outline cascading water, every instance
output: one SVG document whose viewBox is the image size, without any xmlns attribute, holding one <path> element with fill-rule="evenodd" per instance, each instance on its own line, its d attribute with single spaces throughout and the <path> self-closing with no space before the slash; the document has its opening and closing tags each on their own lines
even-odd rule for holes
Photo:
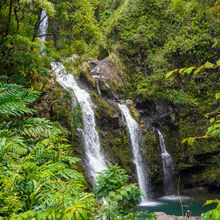
<svg viewBox="0 0 220 220">
<path fill-rule="evenodd" d="M 109 88 L 111 92 L 113 97 L 115 100 L 119 100 L 119 96 L 115 93 L 114 92 L 107 82 L 107 79 L 103 74 L 100 67 L 96 62 L 92 61 L 89 62 L 91 69 L 91 73 L 92 77 L 96 80 L 97 93 L 98 91 L 99 96 L 103 96 L 102 95 L 99 85 L 99 80 L 103 82 L 107 88 Z"/>
<path fill-rule="evenodd" d="M 164 184 L 164 186 L 165 194 L 167 195 L 175 193 L 175 183 L 174 179 L 175 169 L 173 161 L 171 155 L 167 152 L 164 140 L 162 133 L 158 130 L 157 130 L 159 137 L 160 145 L 161 149 L 161 153 L 163 166 Z"/>
<path fill-rule="evenodd" d="M 43 43 L 46 39 L 47 34 L 48 22 L 48 15 L 47 15 L 45 10 L 43 9 L 42 9 L 40 18 L 40 22 L 38 30 L 38 36 L 40 37 L 38 37 Z M 43 46 L 41 46 L 40 48 L 41 52 L 43 50 Z"/>
<path fill-rule="evenodd" d="M 99 82 L 100 81 L 96 80 L 97 91 L 99 96 L 102 96 L 101 91 L 99 86 Z"/>
<path fill-rule="evenodd" d="M 95 180 L 97 173 L 107 168 L 104 157 L 101 152 L 101 150 L 98 133 L 97 133 L 94 113 L 92 108 L 93 104 L 89 94 L 78 86 L 72 74 L 67 74 L 66 70 L 62 63 L 52 62 L 51 65 L 56 74 L 56 79 L 59 84 L 65 89 L 70 89 L 74 92 L 72 94 L 77 100 L 80 104 L 83 114 L 82 116 L 83 124 L 82 134 L 84 143 L 85 155 L 85 163 L 87 167 L 90 176 Z M 38 34 L 42 42 L 46 40 L 47 31 L 48 25 L 48 16 L 45 11 L 46 10 L 42 9 Z M 43 50 L 42 46 L 40 49 Z"/>
<path fill-rule="evenodd" d="M 138 124 L 133 118 L 131 115 L 129 110 L 126 105 L 122 104 L 120 104 L 118 105 L 121 111 L 123 116 L 124 122 L 126 125 L 129 133 L 132 150 L 133 158 L 134 163 L 136 167 L 138 181 L 139 187 L 143 192 L 147 196 L 149 192 L 148 187 L 147 177 L 145 171 L 144 173 L 144 169 L 140 152 L 141 134 L 141 132 Z M 142 202 L 147 201 L 145 198 L 142 198 Z"/>
<path fill-rule="evenodd" d="M 93 104 L 90 95 L 84 90 L 79 87 L 76 82 L 72 74 L 67 74 L 66 70 L 62 63 L 54 62 L 51 65 L 56 74 L 56 80 L 64 89 L 72 91 L 73 100 L 76 98 L 80 105 L 82 109 L 83 115 L 82 114 L 83 127 L 82 131 L 84 144 L 85 156 L 85 163 L 87 167 L 89 174 L 94 180 L 97 175 L 97 173 L 107 168 L 103 154 L 101 152 L 101 148 L 98 133 L 96 129 L 95 116 L 93 110 Z"/>
</svg>

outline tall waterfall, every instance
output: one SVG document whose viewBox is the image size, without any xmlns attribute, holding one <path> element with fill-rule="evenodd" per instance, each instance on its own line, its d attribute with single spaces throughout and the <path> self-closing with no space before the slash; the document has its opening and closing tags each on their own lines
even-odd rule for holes
<svg viewBox="0 0 220 220">
<path fill-rule="evenodd" d="M 44 42 L 46 40 L 48 25 L 48 15 L 47 15 L 45 10 L 43 9 L 42 9 L 40 17 L 40 22 L 38 30 L 38 36 L 39 36 L 38 38 L 42 41 L 40 42 Z M 44 45 L 40 46 L 40 51 L 43 51 L 44 47 Z M 45 54 L 47 53 L 43 52 L 43 56 L 47 55 Z"/>
<path fill-rule="evenodd" d="M 167 152 L 164 140 L 162 133 L 158 130 L 157 130 L 159 137 L 160 145 L 161 149 L 161 153 L 163 166 L 164 184 L 164 186 L 165 194 L 168 195 L 174 193 L 175 193 L 175 183 L 174 179 L 175 169 L 173 161 L 171 155 Z"/>
<path fill-rule="evenodd" d="M 147 197 L 148 193 L 148 184 L 147 179 L 146 172 L 144 172 L 144 169 L 141 156 L 140 154 L 140 150 L 141 136 L 141 132 L 138 124 L 132 117 L 129 110 L 126 105 L 122 104 L 119 104 L 119 107 L 122 113 L 124 122 L 126 124 L 130 137 L 131 146 L 132 148 L 133 160 L 136 167 L 138 181 L 139 187 Z M 142 202 L 146 201 L 146 199 L 142 198 Z"/>
<path fill-rule="evenodd" d="M 46 40 L 47 31 L 48 25 L 48 15 L 47 15 L 45 10 L 43 9 L 42 9 L 40 17 L 40 22 L 38 31 L 39 39 L 41 39 L 42 42 Z"/>
<path fill-rule="evenodd" d="M 54 62 L 51 65 L 56 74 L 56 79 L 59 84 L 65 89 L 71 91 L 72 99 L 76 98 L 80 105 L 83 113 L 82 117 L 83 125 L 82 133 L 84 145 L 85 155 L 85 163 L 87 167 L 89 174 L 93 179 L 96 177 L 97 173 L 107 168 L 103 154 L 101 152 L 101 148 L 98 133 L 96 129 L 95 116 L 93 110 L 93 104 L 90 95 L 84 90 L 80 88 L 74 78 L 72 74 L 67 74 L 66 70 L 62 63 Z"/>
</svg>

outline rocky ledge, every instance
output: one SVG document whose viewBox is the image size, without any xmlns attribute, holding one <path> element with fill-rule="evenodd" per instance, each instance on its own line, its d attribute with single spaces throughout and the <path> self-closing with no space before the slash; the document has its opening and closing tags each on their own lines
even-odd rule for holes
<svg viewBox="0 0 220 220">
<path fill-rule="evenodd" d="M 198 216 L 188 217 L 190 218 L 183 216 L 185 217 L 181 216 L 167 215 L 166 213 L 162 212 L 156 212 L 157 220 L 200 220 L 200 217 Z"/>
</svg>

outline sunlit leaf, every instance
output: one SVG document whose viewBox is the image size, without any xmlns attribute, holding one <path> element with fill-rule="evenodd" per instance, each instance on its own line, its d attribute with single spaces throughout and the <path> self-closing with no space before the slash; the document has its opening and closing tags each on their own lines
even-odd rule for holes
<svg viewBox="0 0 220 220">
<path fill-rule="evenodd" d="M 201 66 L 196 70 L 194 71 L 194 75 L 198 74 L 201 70 L 205 68 L 205 66 Z"/>
<path fill-rule="evenodd" d="M 194 68 L 195 67 L 188 67 L 190 68 L 186 68 L 184 71 L 184 73 L 187 73 L 188 75 L 191 74 Z"/>
<path fill-rule="evenodd" d="M 214 64 L 213 64 L 208 61 L 203 65 L 207 68 L 211 68 L 214 67 Z"/>
<path fill-rule="evenodd" d="M 174 69 L 176 70 L 173 70 L 167 73 L 165 77 L 168 78 L 174 73 L 178 71 L 178 69 Z"/>
<path fill-rule="evenodd" d="M 216 93 L 215 96 L 217 101 L 220 97 L 220 93 Z"/>
<path fill-rule="evenodd" d="M 192 146 L 195 141 L 195 138 L 188 138 L 188 144 Z"/>
<path fill-rule="evenodd" d="M 183 143 L 187 142 L 188 138 L 184 139 L 181 141 L 181 144 L 185 144 Z"/>
<path fill-rule="evenodd" d="M 213 123 L 215 120 L 215 118 L 211 118 L 210 121 L 210 123 Z"/>
<path fill-rule="evenodd" d="M 116 196 L 115 195 L 115 192 L 111 191 L 110 193 L 109 191 L 109 195 L 112 197 Z"/>
</svg>

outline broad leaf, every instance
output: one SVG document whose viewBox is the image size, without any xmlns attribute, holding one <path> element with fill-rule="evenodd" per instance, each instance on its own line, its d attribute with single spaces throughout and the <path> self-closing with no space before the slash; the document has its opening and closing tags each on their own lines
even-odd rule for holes
<svg viewBox="0 0 220 220">
<path fill-rule="evenodd" d="M 215 118 L 211 118 L 210 121 L 210 123 L 213 123 L 215 120 Z"/>
<path fill-rule="evenodd" d="M 205 68 L 205 66 L 201 66 L 196 70 L 194 71 L 194 75 L 198 74 L 201 70 Z"/>
<path fill-rule="evenodd" d="M 207 61 L 204 66 L 207 68 L 213 68 L 214 66 L 214 64 L 213 64 L 208 61 Z"/>
<path fill-rule="evenodd" d="M 220 97 L 220 93 L 216 93 L 215 96 L 217 101 Z"/>
<path fill-rule="evenodd" d="M 173 70 L 167 73 L 165 77 L 168 78 L 174 73 L 178 71 L 178 69 L 174 69 L 176 70 Z"/>
<path fill-rule="evenodd" d="M 184 73 L 187 73 L 188 75 L 192 73 L 192 72 L 195 67 L 188 67 L 190 68 L 186 68 L 184 71 Z"/>
<path fill-rule="evenodd" d="M 195 141 L 195 138 L 188 138 L 188 144 L 192 146 Z"/>
</svg>

